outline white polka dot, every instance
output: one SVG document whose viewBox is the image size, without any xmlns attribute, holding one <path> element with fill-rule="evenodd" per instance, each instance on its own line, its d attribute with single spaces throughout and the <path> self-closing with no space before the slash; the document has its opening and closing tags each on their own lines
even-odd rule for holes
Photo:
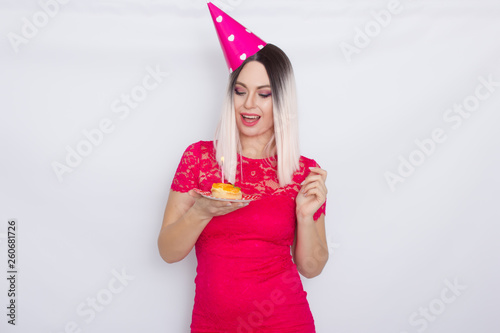
<svg viewBox="0 0 500 333">
<path fill-rule="evenodd" d="M 232 68 L 229 69 L 230 71 L 231 74 L 233 71 L 233 69 Z"/>
<path fill-rule="evenodd" d="M 248 29 L 245 30 L 249 33 L 250 33 L 252 32 Z"/>
<path fill-rule="evenodd" d="M 258 48 L 261 49 L 265 46 L 262 45 L 258 45 Z"/>
<path fill-rule="evenodd" d="M 246 59 L 246 55 L 244 52 L 240 57 L 241 60 L 245 60 Z"/>
<path fill-rule="evenodd" d="M 216 21 L 220 23 L 221 21 L 222 23 L 223 17 L 222 16 L 218 16 L 216 19 Z"/>
<path fill-rule="evenodd" d="M 232 40 L 233 42 L 235 38 L 233 34 L 229 36 L 228 39 L 228 40 L 232 42 Z"/>
</svg>

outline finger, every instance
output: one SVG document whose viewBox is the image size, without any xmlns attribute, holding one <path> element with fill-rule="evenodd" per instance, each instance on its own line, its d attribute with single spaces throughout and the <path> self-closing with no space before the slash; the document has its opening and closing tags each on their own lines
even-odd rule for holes
<svg viewBox="0 0 500 333">
<path fill-rule="evenodd" d="M 312 173 L 313 172 L 320 174 L 325 174 L 326 176 L 327 172 L 326 170 L 319 167 L 309 167 L 309 169 L 310 169 Z"/>
<path fill-rule="evenodd" d="M 312 173 L 308 175 L 301 184 L 302 185 L 309 183 L 313 181 L 321 180 L 323 179 L 320 175 L 312 174 Z"/>
<path fill-rule="evenodd" d="M 311 191 L 309 190 L 316 189 L 317 189 L 321 187 L 321 182 L 317 181 L 313 182 L 312 182 L 304 186 L 303 187 L 301 191 L 302 193 L 306 194 Z"/>
<path fill-rule="evenodd" d="M 312 182 L 302 187 L 301 192 L 307 195 L 312 189 L 316 189 L 321 192 L 322 192 L 325 197 L 326 197 L 327 189 L 323 181 L 314 181 L 316 182 Z"/>
<path fill-rule="evenodd" d="M 325 183 L 322 179 L 322 181 L 318 182 L 320 189 L 325 193 L 327 193 L 327 188 Z"/>
<path fill-rule="evenodd" d="M 231 212 L 238 210 L 247 206 L 249 204 L 243 203 L 237 203 L 236 205 L 232 206 L 229 208 Z"/>
<path fill-rule="evenodd" d="M 235 209 L 231 206 L 225 205 L 227 206 L 213 206 L 209 208 L 210 211 L 212 215 L 217 216 L 228 214 L 234 210 Z"/>
<path fill-rule="evenodd" d="M 328 192 L 328 190 L 325 184 L 323 183 L 322 182 L 321 187 L 323 192 L 324 192 L 325 196 L 325 198 Z"/>
<path fill-rule="evenodd" d="M 317 181 L 323 181 L 323 179 L 321 175 L 313 174 L 309 174 L 305 179 L 301 184 L 301 185 L 305 185 L 312 182 Z"/>
<path fill-rule="evenodd" d="M 310 194 L 311 190 L 315 189 L 319 189 L 321 187 L 319 183 L 320 182 L 312 182 L 303 187 L 304 188 L 300 191 L 306 195 L 306 196 Z"/>
<path fill-rule="evenodd" d="M 243 206 L 242 204 L 248 204 L 247 202 L 243 202 L 226 200 L 221 200 L 205 199 L 208 200 L 209 205 L 216 208 L 238 207 Z"/>
<path fill-rule="evenodd" d="M 200 194 L 193 189 L 192 188 L 189 192 L 188 190 L 188 194 L 192 197 L 194 198 L 198 198 L 202 197 L 201 194 Z"/>
<path fill-rule="evenodd" d="M 231 207 L 233 207 L 237 209 L 250 205 L 249 204 L 248 202 L 231 202 Z"/>
<path fill-rule="evenodd" d="M 306 193 L 311 189 L 317 186 L 316 182 L 311 182 L 309 183 L 308 183 L 302 186 L 301 190 L 299 191 L 305 194 Z"/>
<path fill-rule="evenodd" d="M 217 207 L 225 208 L 230 207 L 242 207 L 249 204 L 247 203 L 249 202 L 228 201 L 223 201 L 209 200 Z"/>
<path fill-rule="evenodd" d="M 230 203 L 227 205 L 221 208 L 219 208 L 215 214 L 216 215 L 221 216 L 219 215 L 224 215 L 232 212 L 245 207 L 248 206 L 248 203 L 240 203 L 236 202 L 238 203 Z"/>
<path fill-rule="evenodd" d="M 303 194 L 308 197 L 315 196 L 316 196 L 316 199 L 321 202 L 324 202 L 326 197 L 325 197 L 324 193 L 322 193 L 319 189 L 315 188 L 312 189 L 310 189 L 307 193 Z"/>
<path fill-rule="evenodd" d="M 237 205 L 237 203 L 227 202 L 217 202 L 215 205 L 216 209 L 221 210 L 228 211 L 228 212 L 232 211 L 235 207 L 239 207 Z"/>
<path fill-rule="evenodd" d="M 320 174 L 324 180 L 325 181 L 326 181 L 327 175 L 327 171 L 318 167 L 310 167 L 308 168 L 312 171 L 310 172 L 313 173 Z"/>
</svg>

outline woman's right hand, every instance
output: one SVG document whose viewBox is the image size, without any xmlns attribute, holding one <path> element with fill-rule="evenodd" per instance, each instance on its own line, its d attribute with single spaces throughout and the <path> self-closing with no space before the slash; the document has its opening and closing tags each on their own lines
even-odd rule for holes
<svg viewBox="0 0 500 333">
<path fill-rule="evenodd" d="M 212 217 L 217 216 L 225 215 L 232 212 L 244 207 L 248 205 L 248 203 L 237 202 L 223 201 L 214 200 L 206 198 L 201 195 L 194 190 L 190 190 L 188 193 L 195 201 L 191 208 L 197 213 L 199 217 L 206 220 L 210 220 Z"/>
<path fill-rule="evenodd" d="M 248 203 L 223 201 L 212 200 L 204 197 L 192 190 L 186 193 L 170 190 L 162 225 L 158 239 L 158 246 L 161 256 L 166 262 L 171 263 L 179 261 L 189 254 L 198 239 L 199 236 L 206 226 L 214 216 L 219 216 L 224 215 L 239 209 L 248 205 Z"/>
</svg>

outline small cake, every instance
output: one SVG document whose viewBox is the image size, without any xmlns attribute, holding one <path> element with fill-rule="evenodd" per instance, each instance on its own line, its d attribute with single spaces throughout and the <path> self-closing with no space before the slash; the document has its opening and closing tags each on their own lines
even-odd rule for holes
<svg viewBox="0 0 500 333">
<path fill-rule="evenodd" d="M 240 188 L 233 185 L 229 183 L 214 183 L 212 186 L 211 193 L 213 197 L 217 198 L 226 199 L 237 200 L 241 200 L 242 198 L 242 193 Z"/>
</svg>

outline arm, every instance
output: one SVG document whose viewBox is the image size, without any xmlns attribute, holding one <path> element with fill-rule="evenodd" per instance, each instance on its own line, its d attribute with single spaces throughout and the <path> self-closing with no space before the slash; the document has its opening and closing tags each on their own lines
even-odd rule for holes
<svg viewBox="0 0 500 333">
<path fill-rule="evenodd" d="M 302 187 L 296 198 L 296 208 L 297 222 L 295 238 L 292 247 L 292 252 L 293 258 L 299 272 L 307 278 L 312 278 L 320 274 L 328 260 L 328 250 L 326 238 L 325 223 L 325 216 L 323 213 L 315 222 L 313 218 L 314 214 L 321 206 L 325 202 L 327 190 L 325 185 L 326 175 L 326 171 L 319 168 L 312 167 L 310 173 L 302 185 Z"/>
<path fill-rule="evenodd" d="M 192 190 L 186 193 L 177 192 L 171 190 L 169 196 L 166 206 L 162 225 L 158 239 L 158 246 L 161 258 L 168 263 L 174 263 L 179 261 L 187 256 L 194 246 L 199 236 L 206 226 L 214 216 L 224 215 L 247 205 L 247 204 L 218 201 L 211 200 L 203 197 Z"/>
</svg>

